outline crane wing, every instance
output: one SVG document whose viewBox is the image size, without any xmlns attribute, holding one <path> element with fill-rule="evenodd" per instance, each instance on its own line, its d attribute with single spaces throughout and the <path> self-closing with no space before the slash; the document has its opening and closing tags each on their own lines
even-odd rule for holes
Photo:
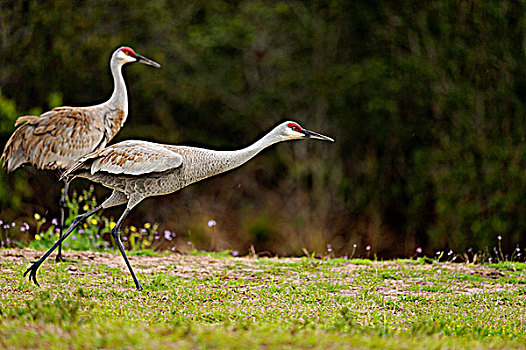
<svg viewBox="0 0 526 350">
<path fill-rule="evenodd" d="M 17 128 L 6 144 L 2 157 L 5 157 L 5 165 L 10 172 L 23 164 L 28 163 L 40 169 L 66 169 L 82 156 L 99 148 L 104 147 L 107 141 L 105 134 L 105 127 L 103 121 L 92 114 L 96 112 L 89 109 L 78 107 L 58 107 L 39 116 L 25 116 L 18 118 L 16 124 Z"/>
<path fill-rule="evenodd" d="M 76 165 L 68 170 L 62 177 L 67 177 L 78 169 L 89 167 L 91 174 L 102 171 L 114 174 L 139 175 L 155 172 L 160 172 L 179 167 L 182 163 L 183 159 L 180 154 L 164 147 L 163 145 L 144 141 L 130 140 L 118 143 L 96 152 L 87 155 L 78 161 Z"/>
</svg>

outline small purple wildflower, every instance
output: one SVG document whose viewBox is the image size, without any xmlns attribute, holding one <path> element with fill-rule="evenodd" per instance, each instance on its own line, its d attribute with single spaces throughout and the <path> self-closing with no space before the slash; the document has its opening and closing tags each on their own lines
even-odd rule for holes
<svg viewBox="0 0 526 350">
<path fill-rule="evenodd" d="M 51 222 L 51 224 L 56 226 L 57 224 L 58 226 L 58 222 L 56 218 L 53 218 Z"/>
<path fill-rule="evenodd" d="M 187 245 L 192 245 L 192 242 L 188 241 L 187 240 Z"/>
<path fill-rule="evenodd" d="M 448 255 L 449 256 L 453 254 L 453 251 L 451 250 L 449 250 Z"/>
<path fill-rule="evenodd" d="M 3 220 L 0 220 L 0 225 L 3 225 Z"/>
<path fill-rule="evenodd" d="M 69 243 L 67 242 L 63 242 L 63 246 L 69 246 Z"/>
<path fill-rule="evenodd" d="M 93 238 L 93 236 L 91 235 L 89 235 L 89 239 L 92 240 Z M 80 232 L 79 231 L 79 233 L 80 233 Z"/>
<path fill-rule="evenodd" d="M 176 246 L 172 246 L 171 249 L 171 251 L 175 251 L 176 250 Z"/>
<path fill-rule="evenodd" d="M 208 224 L 208 227 L 213 227 L 217 225 L 215 224 L 217 224 L 215 220 L 211 219 L 212 220 L 209 220 L 207 224 Z"/>
<path fill-rule="evenodd" d="M 366 246 L 366 251 L 370 251 L 371 250 L 371 246 L 369 245 Z"/>
<path fill-rule="evenodd" d="M 71 240 L 76 240 L 77 238 L 77 236 L 76 235 L 72 235 Z"/>
<path fill-rule="evenodd" d="M 342 259 L 348 259 L 348 256 L 346 255 L 342 257 L 344 258 Z"/>
<path fill-rule="evenodd" d="M 353 244 L 353 248 L 356 248 L 357 246 L 357 244 Z"/>
<path fill-rule="evenodd" d="M 491 256 L 488 260 L 489 263 L 492 263 L 492 259 Z"/>
<path fill-rule="evenodd" d="M 85 231 L 83 229 L 79 229 L 78 232 L 80 234 L 84 234 Z"/>
<path fill-rule="evenodd" d="M 8 224 L 4 224 L 3 228 L 5 229 L 9 229 L 10 227 L 10 225 Z"/>
<path fill-rule="evenodd" d="M 20 229 L 21 232 L 25 232 L 26 230 L 26 229 L 23 225 Z"/>
<path fill-rule="evenodd" d="M 235 250 L 232 252 L 232 256 L 237 257 L 239 253 L 237 250 Z"/>
<path fill-rule="evenodd" d="M 61 232 L 60 231 L 60 228 L 56 228 L 55 231 L 57 233 Z"/>
<path fill-rule="evenodd" d="M 159 235 L 155 235 L 154 238 L 156 240 L 157 240 L 161 237 Z"/>
<path fill-rule="evenodd" d="M 501 239 L 502 241 L 502 237 L 500 234 L 498 237 L 499 242 Z"/>
<path fill-rule="evenodd" d="M 144 228 L 141 228 L 141 232 L 144 233 L 148 231 Z"/>
<path fill-rule="evenodd" d="M 12 227 L 15 227 L 16 225 L 15 221 L 14 223 L 13 221 L 11 224 Z"/>
<path fill-rule="evenodd" d="M 422 248 L 421 247 L 417 247 L 416 250 L 417 253 L 420 254 L 422 253 Z"/>
<path fill-rule="evenodd" d="M 166 240 L 172 240 L 171 233 L 169 230 L 165 230 L 164 232 L 164 236 Z"/>
<path fill-rule="evenodd" d="M 123 235 L 122 240 L 127 241 L 128 239 L 128 237 L 124 236 Z"/>
<path fill-rule="evenodd" d="M 520 252 L 520 248 L 518 246 L 516 249 L 517 252 Z"/>
</svg>

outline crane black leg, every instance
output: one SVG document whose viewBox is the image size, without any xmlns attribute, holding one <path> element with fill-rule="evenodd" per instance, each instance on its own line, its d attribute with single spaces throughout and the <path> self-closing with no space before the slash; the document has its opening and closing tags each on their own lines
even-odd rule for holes
<svg viewBox="0 0 526 350">
<path fill-rule="evenodd" d="M 59 203 L 60 211 L 60 224 L 59 222 L 60 238 L 64 237 L 63 236 L 63 232 L 65 219 L 65 212 L 68 208 L 67 207 L 67 194 L 69 186 L 69 182 L 65 182 L 65 184 L 61 198 Z M 62 244 L 61 242 L 58 246 L 58 252 L 55 258 L 56 262 L 63 262 L 68 261 L 62 255 Z"/>
<path fill-rule="evenodd" d="M 99 210 L 103 208 L 102 204 L 90 211 L 80 215 L 76 217 L 72 224 L 68 229 L 50 249 L 37 261 L 32 264 L 24 273 L 24 278 L 29 272 L 29 280 L 32 280 L 38 287 L 39 285 L 36 279 L 36 273 L 41 264 L 42 264 L 55 249 L 61 245 L 62 241 L 66 239 L 70 235 L 73 230 L 83 222 L 90 216 Z"/>
<path fill-rule="evenodd" d="M 112 230 L 111 233 L 120 251 L 131 274 L 136 286 L 137 290 L 141 291 L 143 288 L 136 276 L 129 261 L 120 238 L 120 227 L 123 221 L 130 211 L 132 209 L 126 208 L 122 215 L 119 219 L 115 226 Z"/>
</svg>

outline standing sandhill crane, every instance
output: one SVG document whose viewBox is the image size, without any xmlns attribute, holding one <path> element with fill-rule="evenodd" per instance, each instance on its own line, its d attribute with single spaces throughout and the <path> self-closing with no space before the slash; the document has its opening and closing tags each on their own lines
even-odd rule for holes
<svg viewBox="0 0 526 350">
<path fill-rule="evenodd" d="M 79 158 L 91 152 L 103 149 L 122 127 L 127 117 L 128 111 L 128 102 L 126 86 L 122 74 L 122 66 L 127 63 L 138 62 L 156 67 L 161 66 L 157 63 L 136 53 L 131 47 L 120 47 L 111 55 L 110 66 L 114 81 L 114 90 L 109 100 L 101 104 L 88 107 L 58 107 L 39 116 L 23 116 L 18 118 L 15 124 L 16 129 L 6 144 L 0 160 L 4 159 L 4 168 L 10 173 L 26 163 L 42 170 L 65 170 L 73 166 Z M 69 181 L 65 181 L 64 189 L 60 201 L 60 230 L 61 234 L 64 223 L 64 211 L 67 207 L 66 202 Z M 64 261 L 60 245 L 56 261 Z"/>
<path fill-rule="evenodd" d="M 282 141 L 307 138 L 334 141 L 333 139 L 302 128 L 298 123 L 288 121 L 278 125 L 265 136 L 250 146 L 237 151 L 219 151 L 183 146 L 166 145 L 134 140 L 124 141 L 82 157 L 75 165 L 64 173 L 61 177 L 66 178 L 78 176 L 89 179 L 113 190 L 109 198 L 94 209 L 76 217 L 72 224 L 60 239 L 39 260 L 35 262 L 24 272 L 25 277 L 29 272 L 29 278 L 38 286 L 36 271 L 45 260 L 78 225 L 99 210 L 127 203 L 126 208 L 111 232 L 129 270 L 138 290 L 143 289 L 135 274 L 125 253 L 120 237 L 120 228 L 123 221 L 131 210 L 145 198 L 172 193 L 193 183 L 240 166 L 269 146 Z"/>
</svg>

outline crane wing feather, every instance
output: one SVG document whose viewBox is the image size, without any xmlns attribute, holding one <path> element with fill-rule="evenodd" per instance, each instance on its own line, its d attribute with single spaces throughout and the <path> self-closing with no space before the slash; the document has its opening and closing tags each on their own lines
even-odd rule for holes
<svg viewBox="0 0 526 350">
<path fill-rule="evenodd" d="M 160 172 L 179 167 L 182 163 L 183 159 L 181 155 L 159 144 L 143 141 L 124 141 L 106 148 L 98 152 L 95 152 L 95 158 L 90 168 L 90 172 L 93 174 L 99 171 L 109 172 L 114 174 L 139 175 L 155 172 Z M 89 155 L 84 158 L 89 158 Z"/>
<path fill-rule="evenodd" d="M 17 128 L 8 141 L 4 151 L 4 156 L 10 172 L 24 163 L 28 163 L 40 169 L 66 169 L 82 156 L 104 146 L 107 141 L 105 137 L 105 127 L 102 119 L 94 115 L 96 111 L 80 107 L 58 107 L 39 116 L 21 116 L 16 123 Z"/>
</svg>

